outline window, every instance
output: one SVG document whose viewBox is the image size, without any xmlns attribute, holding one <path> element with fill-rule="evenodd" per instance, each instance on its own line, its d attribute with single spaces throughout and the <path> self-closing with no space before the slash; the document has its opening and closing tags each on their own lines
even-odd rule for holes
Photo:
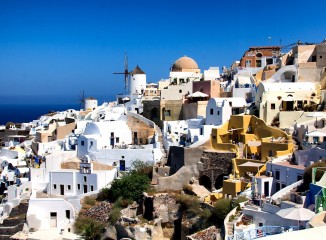
<svg viewBox="0 0 326 240">
<path fill-rule="evenodd" d="M 93 185 L 89 186 L 91 187 L 91 191 L 94 191 L 94 186 Z"/>
<path fill-rule="evenodd" d="M 165 110 L 164 113 L 165 116 L 171 116 L 171 111 L 169 110 Z"/>
<path fill-rule="evenodd" d="M 119 137 L 116 138 L 116 143 L 119 143 Z"/>
<path fill-rule="evenodd" d="M 281 188 L 279 187 L 281 187 L 279 182 L 276 182 L 276 192 L 280 190 Z"/>
<path fill-rule="evenodd" d="M 266 59 L 266 64 L 268 65 L 273 64 L 273 58 L 270 58 Z"/>
<path fill-rule="evenodd" d="M 71 190 L 71 185 L 67 185 L 67 190 Z"/>
<path fill-rule="evenodd" d="M 210 111 L 210 115 L 213 115 L 214 110 L 211 108 Z"/>
<path fill-rule="evenodd" d="M 313 143 L 318 143 L 319 141 L 319 137 L 317 136 L 318 137 L 314 136 L 313 139 Z"/>
<path fill-rule="evenodd" d="M 57 185 L 55 184 L 53 184 L 53 189 L 56 190 L 57 189 Z"/>
<path fill-rule="evenodd" d="M 257 59 L 258 58 L 261 58 L 262 56 L 262 52 L 261 54 L 260 52 L 256 54 Z"/>
<path fill-rule="evenodd" d="M 217 111 L 217 115 L 220 115 L 220 111 Z"/>
<path fill-rule="evenodd" d="M 77 190 L 80 190 L 80 184 L 77 184 Z"/>
<path fill-rule="evenodd" d="M 276 170 L 275 177 L 277 180 L 280 180 L 280 171 L 278 170 Z"/>
<path fill-rule="evenodd" d="M 111 138 L 114 138 L 114 132 L 111 132 Z"/>
<path fill-rule="evenodd" d="M 85 176 L 83 178 L 85 183 L 86 181 L 87 183 L 87 176 Z"/>
<path fill-rule="evenodd" d="M 320 59 L 322 59 L 322 56 L 320 56 Z"/>
<path fill-rule="evenodd" d="M 84 146 L 85 142 L 84 144 L 84 141 L 81 141 L 81 146 Z"/>
<path fill-rule="evenodd" d="M 182 93 L 182 90 L 180 88 L 179 93 Z"/>
<path fill-rule="evenodd" d="M 229 106 L 232 107 L 232 102 L 229 102 Z"/>
<path fill-rule="evenodd" d="M 272 103 L 271 105 L 271 109 L 275 109 L 275 103 Z"/>
<path fill-rule="evenodd" d="M 261 67 L 261 60 L 256 60 L 256 67 Z"/>
<path fill-rule="evenodd" d="M 70 219 L 70 210 L 66 210 L 66 218 L 69 219 Z"/>
<path fill-rule="evenodd" d="M 251 60 L 246 60 L 245 63 L 245 67 L 251 67 Z"/>
</svg>

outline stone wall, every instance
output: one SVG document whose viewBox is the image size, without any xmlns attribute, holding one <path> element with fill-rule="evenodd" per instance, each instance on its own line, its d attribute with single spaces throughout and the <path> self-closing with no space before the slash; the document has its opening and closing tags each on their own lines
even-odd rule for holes
<svg viewBox="0 0 326 240">
<path fill-rule="evenodd" d="M 201 169 L 199 172 L 199 176 L 201 180 L 204 175 L 210 179 L 211 187 L 210 187 L 213 191 L 216 187 L 217 186 L 221 186 L 223 183 L 223 176 L 228 175 L 231 173 L 232 169 L 232 159 L 236 157 L 236 153 L 230 152 L 222 152 L 208 151 L 204 151 L 200 160 L 201 164 L 202 163 Z"/>
<path fill-rule="evenodd" d="M 136 118 L 132 116 L 128 116 L 128 119 L 127 124 L 130 128 L 132 131 L 133 144 L 150 144 L 155 132 L 153 127 L 150 126 L 141 120 Z"/>
<path fill-rule="evenodd" d="M 177 190 L 181 190 L 185 184 L 189 184 L 189 182 L 193 177 L 198 178 L 199 174 L 197 164 L 201 157 L 204 150 L 204 147 L 192 148 L 186 148 L 174 146 L 170 147 L 167 165 L 170 166 L 170 176 L 164 177 L 158 177 L 158 185 L 155 186 L 156 190 L 160 191 Z"/>
</svg>

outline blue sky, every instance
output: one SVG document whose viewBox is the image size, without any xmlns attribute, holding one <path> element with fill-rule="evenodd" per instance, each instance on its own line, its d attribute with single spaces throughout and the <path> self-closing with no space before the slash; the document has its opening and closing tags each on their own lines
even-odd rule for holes
<svg viewBox="0 0 326 240">
<path fill-rule="evenodd" d="M 195 59 L 201 69 L 206 69 L 210 66 L 230 66 L 233 61 L 240 59 L 246 49 L 250 46 L 268 45 L 270 40 L 271 45 L 279 45 L 282 39 L 282 45 L 293 43 L 299 40 L 306 42 L 319 42 L 326 38 L 325 1 L 309 1 L 309 4 L 304 4 L 299 1 L 227 1 L 221 2 L 216 0 L 158 1 L 108 1 L 94 0 L 90 1 L 30 0 L 0 0 L 0 101 L 4 103 L 10 101 L 36 103 L 67 103 L 77 101 L 79 93 L 84 90 L 87 96 L 92 96 L 102 100 L 112 100 L 115 94 L 123 92 L 123 77 L 111 73 L 123 70 L 124 53 L 128 53 L 130 70 L 138 64 L 147 74 L 147 82 L 154 82 L 167 77 L 172 62 L 182 56 L 186 55 Z"/>
</svg>

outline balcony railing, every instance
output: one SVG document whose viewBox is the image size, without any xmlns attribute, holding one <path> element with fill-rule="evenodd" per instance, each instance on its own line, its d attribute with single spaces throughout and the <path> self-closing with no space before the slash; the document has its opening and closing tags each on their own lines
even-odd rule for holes
<svg viewBox="0 0 326 240">
<path fill-rule="evenodd" d="M 263 226 L 258 228 L 257 228 L 246 231 L 239 233 L 236 234 L 227 238 L 229 240 L 248 240 L 255 239 L 263 237 L 270 235 L 280 234 L 281 233 L 286 232 L 299 230 L 299 227 L 297 226 Z"/>
</svg>

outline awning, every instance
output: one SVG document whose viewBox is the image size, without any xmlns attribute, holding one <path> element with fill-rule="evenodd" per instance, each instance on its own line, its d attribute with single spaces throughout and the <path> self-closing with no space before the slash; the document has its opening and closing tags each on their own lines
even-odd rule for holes
<svg viewBox="0 0 326 240">
<path fill-rule="evenodd" d="M 249 161 L 247 162 L 239 165 L 237 166 L 246 167 L 260 167 L 264 165 L 265 164 L 260 163 L 250 162 Z"/>
<path fill-rule="evenodd" d="M 326 136 L 326 133 L 324 133 L 316 130 L 311 132 L 310 132 L 306 134 L 306 136 L 311 137 L 322 137 Z"/>
<path fill-rule="evenodd" d="M 284 99 L 282 100 L 284 101 L 294 101 L 294 98 L 292 96 L 288 96 Z"/>
<path fill-rule="evenodd" d="M 187 96 L 190 97 L 194 98 L 201 97 L 206 97 L 210 96 L 206 94 L 199 91 L 196 91 L 196 92 L 189 95 Z"/>
</svg>

